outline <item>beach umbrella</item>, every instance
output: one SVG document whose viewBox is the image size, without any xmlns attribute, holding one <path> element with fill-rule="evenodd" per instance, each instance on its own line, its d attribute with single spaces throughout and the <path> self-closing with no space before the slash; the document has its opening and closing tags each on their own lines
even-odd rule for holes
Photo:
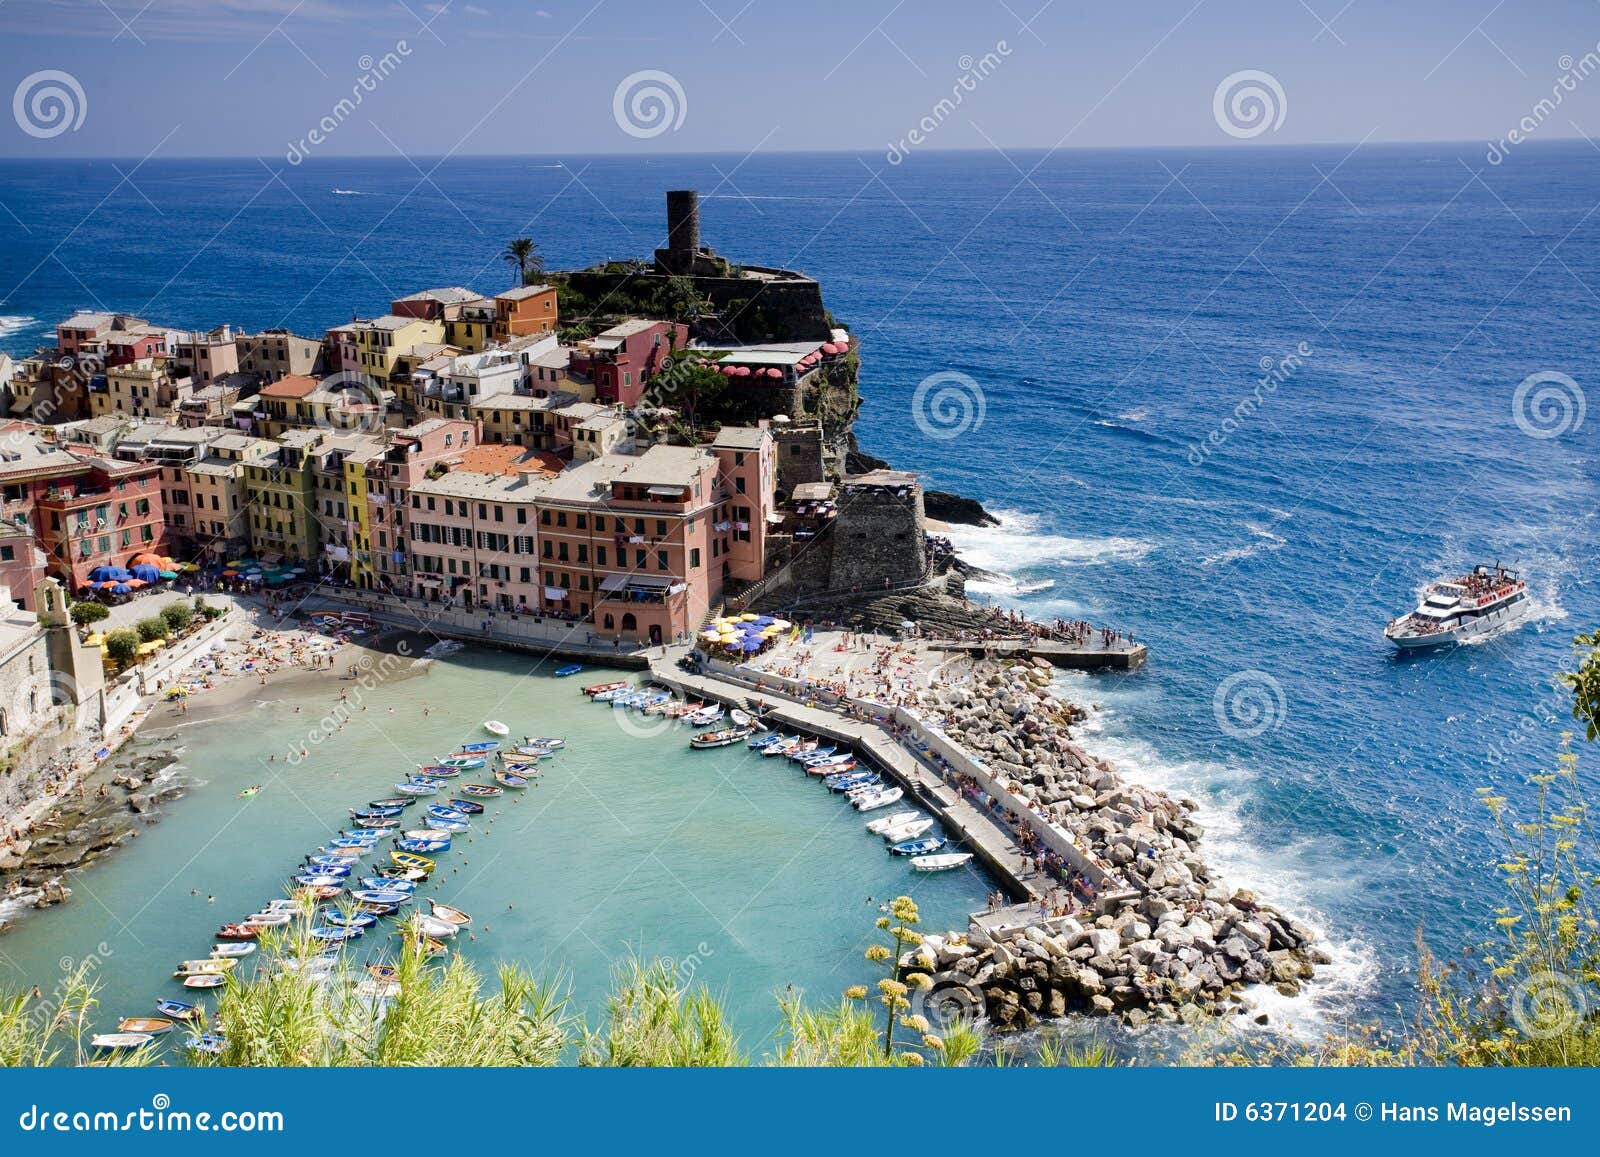
<svg viewBox="0 0 1600 1157">
<path fill-rule="evenodd" d="M 762 626 L 769 626 L 776 622 L 775 617 L 768 615 L 760 615 L 754 620 L 757 625 Z"/>
<path fill-rule="evenodd" d="M 134 556 L 130 561 L 130 565 L 134 566 L 147 565 L 154 565 L 158 568 L 163 561 L 162 557 L 152 552 L 143 552 Z"/>
<path fill-rule="evenodd" d="M 764 645 L 763 641 L 757 638 L 746 638 L 739 643 L 737 649 L 743 652 L 750 653 L 760 651 Z"/>
<path fill-rule="evenodd" d="M 148 563 L 138 563 L 131 569 L 134 578 L 146 583 L 157 581 L 160 576 L 160 570 L 158 566 Z"/>
<path fill-rule="evenodd" d="M 237 577 L 239 573 L 236 569 L 229 568 L 222 571 L 222 577 L 232 578 L 233 577 Z"/>
<path fill-rule="evenodd" d="M 112 586 L 112 593 L 120 595 L 130 593 L 133 588 L 126 583 L 117 583 Z"/>
<path fill-rule="evenodd" d="M 178 572 L 171 570 L 162 570 L 158 572 L 160 579 L 165 580 L 170 580 L 178 578 Z"/>
<path fill-rule="evenodd" d="M 91 569 L 88 577 L 93 582 L 97 582 L 109 579 L 114 568 L 104 565 L 100 565 Z"/>
<path fill-rule="evenodd" d="M 777 368 L 768 368 L 765 372 L 767 377 L 774 379 L 782 378 L 783 374 L 782 370 Z"/>
<path fill-rule="evenodd" d="M 129 578 L 123 585 L 133 589 L 138 589 L 142 588 L 148 584 L 143 580 L 136 578 Z"/>
<path fill-rule="evenodd" d="M 755 622 L 759 616 L 753 613 L 747 612 L 739 616 L 740 622 Z"/>
<path fill-rule="evenodd" d="M 792 628 L 792 623 L 781 618 L 773 619 L 772 625 L 780 630 L 786 630 Z"/>
</svg>

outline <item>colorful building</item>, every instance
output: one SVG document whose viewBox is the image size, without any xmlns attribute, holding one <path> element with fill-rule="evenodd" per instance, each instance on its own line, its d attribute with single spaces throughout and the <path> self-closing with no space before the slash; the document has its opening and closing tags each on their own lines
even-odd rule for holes
<svg viewBox="0 0 1600 1157">
<path fill-rule="evenodd" d="M 48 570 L 74 592 L 86 587 L 90 570 L 101 565 L 126 566 L 134 555 L 147 551 L 165 553 L 164 516 L 161 500 L 160 466 L 152 463 L 124 462 L 99 458 L 83 458 L 80 472 L 59 480 L 39 496 L 33 517 L 39 547 L 45 552 Z"/>
</svg>

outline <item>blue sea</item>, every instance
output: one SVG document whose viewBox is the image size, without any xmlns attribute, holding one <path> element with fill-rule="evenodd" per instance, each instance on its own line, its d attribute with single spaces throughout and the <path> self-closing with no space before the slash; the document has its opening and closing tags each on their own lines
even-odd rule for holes
<svg viewBox="0 0 1600 1157">
<path fill-rule="evenodd" d="M 996 574 L 973 592 L 1042 617 L 1084 618 L 1128 630 L 1151 646 L 1149 666 L 1131 675 L 1066 677 L 1075 694 L 1102 707 L 1086 738 L 1130 776 L 1200 800 L 1210 858 L 1235 882 L 1319 926 L 1337 958 L 1302 1017 L 1382 1012 L 1410 1000 L 1418 932 L 1446 956 L 1488 935 L 1497 853 L 1476 787 L 1527 799 L 1526 777 L 1552 764 L 1569 705 L 1549 677 L 1569 662 L 1571 637 L 1599 621 L 1595 462 L 1600 413 L 1583 416 L 1600 338 L 1600 154 L 1583 144 L 1527 145 L 1493 168 L 1475 145 L 915 154 L 896 166 L 873 154 L 456 159 L 420 171 L 405 160 L 0 163 L 0 343 L 25 353 L 74 307 L 124 311 L 183 326 L 287 326 L 311 335 L 424 286 L 506 287 L 513 277 L 498 253 L 510 236 L 534 236 L 551 268 L 647 254 L 663 241 L 663 191 L 699 188 L 705 242 L 736 260 L 802 269 L 822 280 L 831 312 L 862 341 L 862 447 L 999 511 L 1003 527 L 953 533 L 968 558 Z M 1430 579 L 1496 558 L 1526 571 L 1536 608 L 1524 627 L 1451 652 L 1397 659 L 1381 632 Z"/>
</svg>

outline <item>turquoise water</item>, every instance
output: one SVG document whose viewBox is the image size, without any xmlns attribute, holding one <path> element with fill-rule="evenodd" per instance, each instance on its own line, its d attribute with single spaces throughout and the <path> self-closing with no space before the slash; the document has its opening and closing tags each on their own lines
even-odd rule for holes
<svg viewBox="0 0 1600 1157">
<path fill-rule="evenodd" d="M 606 677 L 595 668 L 574 679 L 555 679 L 552 664 L 471 648 L 365 691 L 346 725 L 313 746 L 306 738 L 347 683 L 332 678 L 249 701 L 209 721 L 203 697 L 177 733 L 183 746 L 179 775 L 192 789 L 130 845 L 68 881 L 76 894 L 66 907 L 26 916 L 0 942 L 0 983 L 53 987 L 61 961 L 99 957 L 104 1019 L 151 1012 L 156 997 L 183 995 L 170 973 L 177 960 L 206 956 L 219 923 L 247 915 L 281 892 L 290 869 L 341 825 L 346 809 L 385 795 L 415 764 L 484 736 L 482 720 L 501 718 L 518 734 L 562 735 L 568 747 L 547 764 L 543 785 L 497 799 L 440 860 L 436 896 L 473 914 L 475 942 L 457 936 L 455 948 L 485 969 L 504 959 L 570 982 L 577 1008 L 594 1015 L 615 963 L 630 953 L 666 957 L 723 997 L 748 1049 L 756 1050 L 777 1021 L 773 995 L 790 983 L 823 1001 L 870 977 L 862 954 L 879 902 L 902 892 L 916 897 L 931 928 L 962 927 L 993 885 L 975 871 L 918 876 L 863 829 L 863 819 L 784 760 L 758 758 L 743 747 L 696 752 L 676 724 L 649 735 L 649 722 L 634 714 L 630 731 L 619 725 L 621 712 L 587 702 L 578 685 Z M 363 960 L 379 945 L 371 932 L 351 950 Z M 141 743 L 174 733 L 158 719 Z M 300 746 L 314 753 L 296 767 L 284 762 Z M 254 798 L 239 799 L 242 787 L 265 785 Z"/>
</svg>

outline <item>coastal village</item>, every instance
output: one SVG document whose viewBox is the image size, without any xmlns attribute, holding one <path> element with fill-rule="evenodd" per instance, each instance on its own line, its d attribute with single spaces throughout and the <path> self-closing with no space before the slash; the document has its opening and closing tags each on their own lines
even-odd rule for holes
<svg viewBox="0 0 1600 1157">
<path fill-rule="evenodd" d="M 958 989 L 1002 1028 L 1077 1011 L 1176 1021 L 1184 1008 L 1241 1012 L 1247 986 L 1269 984 L 1290 995 L 1326 960 L 1309 929 L 1219 880 L 1199 856 L 1195 806 L 1131 784 L 1072 736 L 1084 713 L 1050 691 L 1054 667 L 1134 669 L 1146 658 L 1142 643 L 1089 623 L 1035 623 L 965 599 L 963 566 L 932 516 L 963 505 L 856 449 L 858 341 L 825 310 L 817 281 L 791 270 L 734 264 L 701 244 L 696 194 L 668 193 L 668 242 L 653 258 L 546 276 L 525 248 L 510 252 L 520 285 L 488 296 L 460 286 L 419 290 L 314 337 L 279 329 L 187 331 L 116 313 L 78 313 L 57 325 L 54 347 L 0 366 L 0 592 L 9 638 L 0 662 L 0 741 L 10 745 L 7 809 L 27 805 L 87 734 L 92 751 L 120 721 L 96 648 L 69 620 L 69 599 L 135 606 L 155 590 L 214 591 L 279 610 L 308 603 L 428 624 L 440 633 L 637 666 L 681 699 L 715 703 L 863 753 L 1002 882 L 991 905 L 967 930 L 931 937 L 906 965 Z"/>
</svg>

